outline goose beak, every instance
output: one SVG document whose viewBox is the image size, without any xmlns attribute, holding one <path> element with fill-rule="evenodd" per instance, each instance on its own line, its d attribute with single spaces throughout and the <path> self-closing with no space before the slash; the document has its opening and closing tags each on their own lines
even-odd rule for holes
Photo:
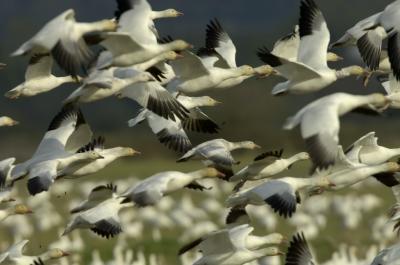
<svg viewBox="0 0 400 265">
<path fill-rule="evenodd" d="M 104 159 L 105 157 L 100 155 L 99 158 L 100 159 Z"/>
<path fill-rule="evenodd" d="M 177 14 L 177 16 L 183 16 L 185 14 L 182 12 L 178 11 Z"/>
<path fill-rule="evenodd" d="M 256 144 L 255 144 L 253 149 L 261 149 L 261 146 L 260 146 Z"/>
<path fill-rule="evenodd" d="M 289 242 L 288 238 L 284 236 L 282 239 L 282 243 L 281 241 L 280 245 L 285 245 L 289 243 Z"/>
<path fill-rule="evenodd" d="M 129 148 L 128 152 L 129 156 L 141 155 L 140 154 L 142 153 L 132 148 Z"/>
<path fill-rule="evenodd" d="M 283 256 L 286 254 L 284 252 L 280 251 L 277 253 L 277 256 Z"/>
<path fill-rule="evenodd" d="M 180 59 L 185 57 L 180 53 L 176 53 L 176 59 Z"/>
<path fill-rule="evenodd" d="M 63 251 L 62 253 L 62 257 L 65 257 L 70 256 L 70 253 Z"/>
<path fill-rule="evenodd" d="M 217 177 L 220 178 L 225 178 L 226 176 L 227 175 L 223 173 L 219 171 L 218 170 Z"/>
<path fill-rule="evenodd" d="M 332 188 L 336 187 L 336 184 L 332 182 L 331 183 L 330 181 L 328 186 Z"/>
<path fill-rule="evenodd" d="M 33 214 L 34 213 L 33 210 L 29 209 L 25 212 L 28 214 Z"/>
<path fill-rule="evenodd" d="M 6 66 L 6 64 L 2 63 L 0 63 L 0 69 L 4 69 Z"/>
</svg>

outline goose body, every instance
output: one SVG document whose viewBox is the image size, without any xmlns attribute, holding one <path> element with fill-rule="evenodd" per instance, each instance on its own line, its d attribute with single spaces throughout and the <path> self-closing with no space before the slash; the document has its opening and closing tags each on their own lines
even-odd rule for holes
<svg viewBox="0 0 400 265">
<path fill-rule="evenodd" d="M 167 89 L 171 91 L 179 91 L 185 93 L 193 93 L 214 88 L 224 81 L 229 79 L 236 78 L 243 76 L 252 76 L 255 72 L 252 67 L 245 65 L 240 67 L 228 68 L 224 68 L 213 66 L 218 59 L 217 57 L 210 57 L 206 62 L 196 55 L 186 50 L 183 54 L 183 58 L 170 62 L 177 77 L 168 84 Z"/>
<path fill-rule="evenodd" d="M 63 84 L 68 83 L 73 83 L 77 82 L 77 79 L 70 76 L 58 77 L 54 76 L 51 72 L 52 71 L 53 59 L 50 54 L 42 54 L 40 55 L 36 55 L 31 58 L 28 68 L 25 74 L 25 82 L 19 85 L 15 88 L 7 92 L 5 96 L 11 99 L 16 99 L 20 97 L 29 97 L 33 96 L 50 91 L 58 87 Z"/>
<path fill-rule="evenodd" d="M 108 20 L 90 23 L 76 23 L 74 10 L 69 9 L 53 19 L 49 22 L 33 37 L 12 54 L 14 56 L 29 54 L 33 56 L 36 54 L 50 53 L 51 51 L 53 57 L 62 68 L 69 74 L 76 76 L 81 66 L 85 67 L 91 58 L 91 53 L 84 40 L 84 36 L 89 33 L 115 30 L 117 26 L 114 21 Z"/>
<path fill-rule="evenodd" d="M 203 242 L 199 243 L 203 256 L 193 264 L 200 265 L 212 265 L 223 264 L 228 265 L 243 264 L 265 256 L 271 256 L 282 255 L 278 248 L 273 247 L 261 249 L 258 248 L 257 244 L 248 244 L 250 235 L 253 230 L 253 228 L 248 225 L 242 225 L 229 229 L 221 230 L 206 237 Z"/>
<path fill-rule="evenodd" d="M 220 127 L 204 113 L 203 113 L 199 107 L 204 106 L 215 106 L 218 102 L 209 97 L 189 97 L 179 95 L 177 99 L 185 108 L 189 110 L 189 116 L 182 120 L 175 116 L 175 121 L 166 119 L 155 114 L 150 111 L 143 109 L 135 118 L 128 121 L 129 127 L 132 127 L 146 120 L 152 131 L 158 138 L 161 143 L 178 152 L 186 152 L 192 148 L 192 145 L 189 138 L 186 133 L 186 130 L 208 133 L 216 133 Z"/>
<path fill-rule="evenodd" d="M 321 98 L 309 104 L 302 109 L 294 116 L 288 119 L 284 125 L 284 129 L 290 130 L 297 126 L 300 126 L 302 137 L 306 143 L 307 151 L 310 155 L 313 162 L 317 167 L 325 167 L 334 164 L 335 158 L 337 154 L 337 148 L 339 141 L 340 122 L 339 117 L 357 108 L 364 106 L 373 106 L 382 107 L 390 101 L 384 95 L 380 94 L 373 94 L 362 96 L 354 95 L 343 93 L 336 93 Z"/>
<path fill-rule="evenodd" d="M 257 236 L 250 234 L 253 232 L 254 228 L 247 224 L 237 226 L 216 231 L 205 235 L 191 242 L 180 248 L 179 255 L 181 255 L 195 248 L 204 253 L 210 252 L 212 248 L 214 253 L 222 253 L 230 251 L 231 243 L 227 243 L 238 238 L 234 238 L 235 232 L 241 230 L 246 230 L 246 233 L 243 234 L 244 239 L 244 243 L 247 249 L 251 250 L 255 250 L 263 246 L 268 245 L 279 245 L 284 241 L 284 237 L 278 233 L 274 233 L 269 235 L 263 236 Z"/>
<path fill-rule="evenodd" d="M 383 87 L 386 93 L 388 98 L 391 102 L 390 103 L 390 108 L 399 109 L 400 109 L 400 84 L 394 76 L 393 74 L 389 74 L 389 78 L 388 81 L 384 81 L 380 83 Z"/>
<path fill-rule="evenodd" d="M 400 149 L 397 148 L 393 149 L 378 145 L 378 139 L 376 136 L 375 132 L 370 132 L 359 139 L 354 143 L 350 147 L 346 153 L 347 156 L 357 159 L 361 163 L 368 165 L 378 165 L 384 163 L 393 158 L 400 155 Z"/>
<path fill-rule="evenodd" d="M 31 211 L 26 205 L 21 204 L 17 204 L 17 205 L 10 206 L 4 209 L 0 209 L 0 222 L 4 221 L 6 219 L 11 216 L 18 215 L 23 215 L 32 213 L 32 209 Z"/>
<path fill-rule="evenodd" d="M 114 69 L 113 68 L 103 71 L 97 71 L 86 80 L 85 80 L 83 85 L 71 94 L 64 102 L 67 103 L 75 102 L 82 103 L 87 103 L 100 100 L 111 96 L 115 95 L 125 88 L 136 83 L 145 82 L 153 80 L 153 79 L 148 73 L 144 72 L 140 72 L 136 71 L 133 75 L 125 79 L 115 78 L 113 73 Z"/>
<path fill-rule="evenodd" d="M 142 207 L 158 203 L 163 197 L 186 187 L 203 190 L 206 189 L 195 181 L 204 178 L 222 177 L 223 175 L 214 168 L 207 168 L 189 173 L 184 173 L 176 171 L 169 171 L 156 174 L 140 182 L 122 194 L 121 197 L 126 198 L 124 202 L 132 201 L 137 205 Z"/>
<path fill-rule="evenodd" d="M 4 261 L 8 264 L 17 265 L 23 265 L 44 264 L 50 260 L 59 259 L 63 257 L 69 256 L 70 254 L 60 249 L 52 249 L 40 255 L 36 256 L 31 256 L 23 255 L 23 251 L 26 245 L 30 241 L 24 240 L 12 246 L 5 252 L 0 255 L 0 264 Z"/>
<path fill-rule="evenodd" d="M 296 212 L 297 204 L 300 203 L 299 191 L 308 188 L 312 188 L 316 187 L 321 188 L 326 188 L 333 184 L 325 177 L 301 178 L 285 177 L 274 180 L 269 180 L 252 188 L 244 190 L 232 195 L 228 198 L 226 203 L 228 207 L 236 207 L 240 206 L 243 207 L 249 204 L 254 205 L 263 205 L 267 204 L 271 206 L 272 209 L 280 215 L 286 218 L 290 217 Z"/>
<path fill-rule="evenodd" d="M 330 39 L 330 33 L 323 15 L 321 11 L 313 0 L 302 0 L 300 8 L 300 18 L 299 22 L 300 42 L 296 61 L 292 61 L 283 57 L 277 56 L 265 49 L 261 49 L 258 54 L 261 60 L 273 67 L 281 75 L 285 77 L 288 81 L 280 83 L 273 88 L 272 95 L 283 95 L 289 93 L 308 93 L 317 91 L 333 83 L 337 80 L 352 75 L 361 75 L 365 72 L 361 67 L 355 66 L 347 67 L 337 71 L 328 67 L 327 62 L 327 52 Z"/>
<path fill-rule="evenodd" d="M 255 159 L 253 163 L 245 167 L 241 170 L 236 173 L 230 180 L 235 181 L 241 180 L 242 181 L 252 180 L 256 180 L 270 177 L 276 175 L 289 168 L 293 164 L 299 161 L 310 159 L 308 153 L 302 152 L 294 155 L 288 158 L 282 158 L 281 153 L 277 152 L 266 152 Z"/>
<path fill-rule="evenodd" d="M 253 142 L 250 141 L 238 142 L 235 143 L 227 141 L 223 139 L 215 139 L 203 143 L 193 148 L 184 154 L 177 162 L 183 162 L 187 161 L 191 159 L 199 159 L 204 161 L 207 165 L 215 167 L 226 175 L 226 178 L 229 179 L 233 174 L 232 166 L 239 163 L 235 161 L 235 160 L 231 154 L 231 151 L 239 149 L 255 149 L 260 147 Z"/>
<path fill-rule="evenodd" d="M 121 209 L 131 206 L 130 204 L 121 204 L 122 198 L 118 197 L 117 193 L 117 187 L 111 184 L 107 185 L 102 185 L 97 187 L 92 190 L 87 200 L 82 203 L 78 206 L 71 210 L 71 213 L 76 214 L 68 224 L 63 234 L 63 236 L 68 234 L 76 229 L 90 229 L 95 233 L 102 237 L 108 238 L 113 237 L 122 232 L 122 226 L 121 228 L 119 213 Z"/>
</svg>

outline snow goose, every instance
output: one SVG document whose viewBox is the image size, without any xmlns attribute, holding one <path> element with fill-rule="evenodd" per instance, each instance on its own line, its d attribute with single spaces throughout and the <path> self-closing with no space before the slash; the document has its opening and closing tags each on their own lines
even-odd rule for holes
<svg viewBox="0 0 400 265">
<path fill-rule="evenodd" d="M 383 164 L 367 166 L 362 166 L 351 169 L 335 172 L 326 176 L 333 185 L 323 190 L 332 191 L 342 190 L 343 189 L 358 183 L 365 180 L 371 176 L 380 174 L 385 173 L 393 173 L 384 175 L 390 177 L 394 173 L 398 172 L 400 168 L 399 164 L 392 162 L 383 163 Z M 320 194 L 321 190 L 316 189 L 316 194 Z"/>
<path fill-rule="evenodd" d="M 23 215 L 33 213 L 31 209 L 29 209 L 26 205 L 22 204 L 16 204 L 16 205 L 8 207 L 4 209 L 0 209 L 0 222 L 5 220 L 7 218 L 14 215 Z"/>
<path fill-rule="evenodd" d="M 28 189 L 31 195 L 33 195 L 47 190 L 57 177 L 57 172 L 75 163 L 89 163 L 97 159 L 103 158 L 97 151 L 90 151 L 82 153 L 76 153 L 77 149 L 89 142 L 92 133 L 85 122 L 83 115 L 75 106 L 68 105 L 64 107 L 55 117 L 51 122 L 48 130 L 33 156 L 28 160 L 15 166 L 12 171 L 11 178 L 13 182 L 27 175 L 29 176 L 28 185 Z"/>
<path fill-rule="evenodd" d="M 347 149 L 346 154 L 349 157 L 357 159 L 361 163 L 368 165 L 376 165 L 384 163 L 393 158 L 400 155 L 400 148 L 393 149 L 378 145 L 378 139 L 375 132 L 371 132 L 361 137 L 361 138 L 356 141 Z"/>
<path fill-rule="evenodd" d="M 207 26 L 206 33 L 206 43 L 205 48 L 201 48 L 198 53 L 202 60 L 211 60 L 213 59 L 208 57 L 218 56 L 218 60 L 215 64 L 215 66 L 227 69 L 232 69 L 237 68 L 236 59 L 236 47 L 228 33 L 224 29 L 221 24 L 217 19 L 213 19 L 215 20 L 211 20 Z M 227 88 L 235 86 L 240 84 L 247 79 L 257 74 L 263 77 L 266 77 L 275 72 L 270 66 L 264 65 L 266 66 L 262 66 L 254 68 L 255 72 L 251 75 L 245 75 L 232 78 L 225 80 L 216 86 L 215 88 Z M 204 56 L 200 55 L 204 53 Z"/>
<path fill-rule="evenodd" d="M 396 244 L 379 252 L 372 262 L 371 265 L 394 265 L 399 263 L 400 261 L 400 244 Z"/>
<path fill-rule="evenodd" d="M 128 32 L 134 37 L 142 35 L 145 32 L 150 32 L 155 36 L 159 36 L 154 24 L 154 20 L 162 18 L 173 18 L 178 17 L 184 14 L 174 9 L 168 9 L 160 11 L 153 11 L 151 6 L 147 0 L 117 0 L 117 9 L 115 12 L 116 19 L 119 21 L 119 32 Z"/>
<path fill-rule="evenodd" d="M 289 218 L 296 212 L 296 205 L 301 202 L 299 191 L 306 189 L 312 190 L 316 187 L 323 189 L 325 189 L 333 185 L 326 177 L 320 176 L 308 178 L 300 178 L 286 177 L 267 181 L 252 188 L 238 192 L 230 196 L 227 200 L 227 206 L 233 208 L 243 208 L 247 205 L 263 205 L 267 204 L 282 217 Z"/>
<path fill-rule="evenodd" d="M 294 155 L 288 158 L 282 158 L 283 150 L 279 150 L 281 151 L 267 152 L 260 155 L 255 158 L 253 163 L 245 167 L 236 173 L 229 181 L 240 181 L 238 185 L 234 188 L 236 192 L 246 181 L 253 180 L 257 180 L 270 177 L 276 175 L 285 170 L 289 168 L 295 163 L 299 161 L 308 160 L 309 156 L 307 152 L 302 152 Z"/>
<path fill-rule="evenodd" d="M 351 111 L 364 106 L 372 106 L 380 107 L 386 105 L 389 101 L 383 94 L 357 95 L 353 95 L 345 93 L 335 93 L 316 100 L 303 108 L 294 116 L 288 119 L 284 125 L 284 129 L 290 130 L 299 125 L 301 129 L 301 134 L 306 143 L 307 151 L 310 155 L 315 166 L 323 168 L 328 166 L 334 164 L 337 152 L 337 148 L 339 141 L 340 122 L 339 117 Z"/>
<path fill-rule="evenodd" d="M 275 86 L 272 91 L 272 95 L 281 95 L 289 93 L 307 93 L 317 91 L 333 83 L 338 79 L 344 78 L 351 75 L 359 76 L 364 74 L 365 70 L 358 66 L 352 66 L 344 68 L 340 70 L 334 70 L 328 67 L 327 62 L 327 51 L 330 38 L 330 33 L 328 29 L 323 15 L 321 11 L 313 0 L 302 0 L 300 8 L 300 18 L 299 23 L 300 41 L 297 61 L 291 61 L 285 58 L 282 58 L 273 54 L 266 49 L 261 49 L 258 54 L 261 60 L 273 67 L 283 76 L 289 80 Z"/>
<path fill-rule="evenodd" d="M 289 34 L 276 41 L 271 52 L 271 54 L 279 57 L 284 58 L 290 61 L 297 61 L 298 57 L 299 50 L 300 44 L 300 36 L 299 27 L 300 26 L 296 25 L 293 31 Z M 335 62 L 343 60 L 343 58 L 332 52 L 327 52 L 327 62 Z"/>
<path fill-rule="evenodd" d="M 104 148 L 105 137 L 99 137 L 94 139 L 89 143 L 78 150 L 77 153 L 83 153 L 95 151 L 97 153 L 103 158 L 99 159 L 95 159 L 89 163 L 79 163 L 73 164 L 65 168 L 57 173 L 57 178 L 75 178 L 93 174 L 103 169 L 116 160 L 121 157 L 134 156 L 141 153 L 129 147 L 124 147 Z"/>
<path fill-rule="evenodd" d="M 265 236 L 260 236 L 250 235 L 254 228 L 247 224 L 243 225 L 224 229 L 207 234 L 187 244 L 180 248 L 178 254 L 181 255 L 195 248 L 202 252 L 207 251 L 211 246 L 217 252 L 225 252 L 226 244 L 221 244 L 222 242 L 218 240 L 231 240 L 232 232 L 238 229 L 243 229 L 247 228 L 248 235 L 247 233 L 245 240 L 245 245 L 247 249 L 251 250 L 255 250 L 265 245 L 279 245 L 285 242 L 285 238 L 281 234 L 277 233 L 270 234 Z"/>
<path fill-rule="evenodd" d="M 121 204 L 122 198 L 118 197 L 117 193 L 117 186 L 111 184 L 99 186 L 93 189 L 89 195 L 88 199 L 76 207 L 71 210 L 71 214 L 76 214 L 68 224 L 63 234 L 63 237 L 76 229 L 89 229 L 100 236 L 107 238 L 113 237 L 122 232 L 119 214 L 120 210 L 126 207 L 133 206 L 130 204 Z"/>
<path fill-rule="evenodd" d="M 207 189 L 196 181 L 198 180 L 208 178 L 220 178 L 225 176 L 214 168 L 207 168 L 187 173 L 184 173 L 176 171 L 172 171 L 162 172 L 149 177 L 127 190 L 120 196 L 124 198 L 123 203 L 133 202 L 137 205 L 141 207 L 152 205 L 156 204 L 159 201 L 165 196 L 184 188 L 203 190 Z"/>
<path fill-rule="evenodd" d="M 94 71 L 89 77 L 85 79 L 83 85 L 73 92 L 64 102 L 66 104 L 74 102 L 75 103 L 87 103 L 99 100 L 115 95 L 123 89 L 127 87 L 136 83 L 152 81 L 154 79 L 149 73 L 145 72 L 134 71 L 130 77 L 122 79 L 114 77 L 114 68 L 109 69 L 104 71 Z"/>
<path fill-rule="evenodd" d="M 177 99 L 184 107 L 190 111 L 189 116 L 185 119 L 181 120 L 177 117 L 175 117 L 175 121 L 165 119 L 145 109 L 139 112 L 139 114 L 134 118 L 128 121 L 129 127 L 133 127 L 138 124 L 146 120 L 153 133 L 157 136 L 158 140 L 169 148 L 178 152 L 183 153 L 188 151 L 193 147 L 187 135 L 185 130 L 207 133 L 218 133 L 219 127 L 214 121 L 201 111 L 199 107 L 204 106 L 214 106 L 220 103 L 219 102 L 207 96 L 199 97 L 188 97 L 179 95 Z"/>
<path fill-rule="evenodd" d="M 373 70 L 378 69 L 381 57 L 382 43 L 384 39 L 388 38 L 388 53 L 389 59 L 393 73 L 397 80 L 400 80 L 400 64 L 398 48 L 400 44 L 399 30 L 398 23 L 398 19 L 400 12 L 400 1 L 394 1 L 386 7 L 383 11 L 372 16 L 356 24 L 351 30 L 350 34 L 345 35 L 338 43 L 353 43 L 356 39 L 358 49 L 365 63 Z"/>
<path fill-rule="evenodd" d="M 29 256 L 23 255 L 23 251 L 26 245 L 30 241 L 24 240 L 12 246 L 4 253 L 0 255 L 0 263 L 6 261 L 12 264 L 19 265 L 44 265 L 47 261 L 57 259 L 64 257 L 71 255 L 63 250 L 57 248 L 55 249 L 51 249 L 44 253 L 40 255 L 36 256 Z"/>
<path fill-rule="evenodd" d="M 225 174 L 225 177 L 228 181 L 233 175 L 232 166 L 240 163 L 235 160 L 230 152 L 239 149 L 255 149 L 261 147 L 250 141 L 234 142 L 230 142 L 224 139 L 215 139 L 203 143 L 193 148 L 187 152 L 180 158 L 176 162 L 183 162 L 187 161 L 191 159 L 199 159 L 204 161 L 207 166 L 215 167 L 220 171 Z"/>
<path fill-rule="evenodd" d="M 116 30 L 117 24 L 112 20 L 105 20 L 89 23 L 80 23 L 75 20 L 75 10 L 69 9 L 53 19 L 44 26 L 36 35 L 26 42 L 16 51 L 11 55 L 16 56 L 29 54 L 30 55 L 51 53 L 53 57 L 61 67 L 69 74 L 76 76 L 82 67 L 86 67 L 92 56 L 92 54 L 84 39 L 85 35 L 91 33 L 95 32 L 112 31 Z"/>
<path fill-rule="evenodd" d="M 25 82 L 19 85 L 13 89 L 5 93 L 5 97 L 12 99 L 16 99 L 22 96 L 29 97 L 33 96 L 50 91 L 66 83 L 74 83 L 78 81 L 78 79 L 71 76 L 58 77 L 54 76 L 51 72 L 52 71 L 53 59 L 49 53 L 45 54 L 36 54 L 32 56 L 30 60 L 29 65 L 25 74 Z"/>
<path fill-rule="evenodd" d="M 0 127 L 3 127 L 8 126 L 6 127 L 14 126 L 19 124 L 19 122 L 11 118 L 6 116 L 2 116 L 1 118 L 0 116 Z"/>
<path fill-rule="evenodd" d="M 120 98 L 128 98 L 133 100 L 143 107 L 162 117 L 166 119 L 175 120 L 175 116 L 180 119 L 184 119 L 188 117 L 188 110 L 167 90 L 157 81 L 142 83 L 129 86 L 120 91 L 117 96 Z"/>
<path fill-rule="evenodd" d="M 214 56 L 210 57 L 206 60 L 202 59 L 198 56 L 188 51 L 182 52 L 183 57 L 170 63 L 177 77 L 171 81 L 167 86 L 168 91 L 177 91 L 185 93 L 193 93 L 215 88 L 224 81 L 234 78 L 238 78 L 242 76 L 254 76 L 255 71 L 252 67 L 247 65 L 231 68 L 220 68 L 213 65 L 218 61 L 218 57 Z"/>
<path fill-rule="evenodd" d="M 228 229 L 215 233 L 208 237 L 202 242 L 194 242 L 201 245 L 200 246 L 203 256 L 192 264 L 197 265 L 238 265 L 247 263 L 265 256 L 273 256 L 284 255 L 277 247 L 251 249 L 248 247 L 258 247 L 258 244 L 250 244 L 254 242 L 249 242 L 250 234 L 254 229 L 248 225 L 242 225 L 228 230 Z"/>
</svg>

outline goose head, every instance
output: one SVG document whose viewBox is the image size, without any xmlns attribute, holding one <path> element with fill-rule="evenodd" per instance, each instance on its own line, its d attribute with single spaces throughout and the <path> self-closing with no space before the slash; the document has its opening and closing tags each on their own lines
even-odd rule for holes
<svg viewBox="0 0 400 265">
<path fill-rule="evenodd" d="M 117 147 L 113 149 L 113 151 L 121 156 L 133 156 L 141 154 L 139 151 L 132 149 L 134 148 L 126 147 Z"/>
<path fill-rule="evenodd" d="M 270 247 L 263 250 L 265 256 L 283 256 L 284 254 L 279 248 L 275 247 Z"/>
<path fill-rule="evenodd" d="M 261 148 L 261 147 L 252 141 L 244 141 L 242 142 L 236 143 L 237 146 L 244 149 L 248 149 L 252 150 Z"/>
<path fill-rule="evenodd" d="M 163 13 L 163 17 L 167 18 L 171 18 L 183 16 L 185 14 L 181 12 L 174 9 L 167 9 L 162 12 Z"/>
<path fill-rule="evenodd" d="M 23 215 L 33 213 L 33 212 L 30 208 L 23 204 L 18 204 L 14 206 L 13 210 L 13 214 L 18 215 Z"/>
<path fill-rule="evenodd" d="M 385 94 L 378 93 L 374 93 L 372 94 L 367 96 L 368 103 L 373 105 L 375 107 L 379 108 L 379 110 L 384 110 L 388 107 L 389 107 L 392 101 L 391 100 L 389 97 L 384 95 Z"/>
<path fill-rule="evenodd" d="M 238 68 L 238 69 L 240 73 L 244 76 L 251 76 L 255 74 L 256 72 L 254 68 L 248 65 L 244 65 Z"/>
<path fill-rule="evenodd" d="M 260 78 L 264 78 L 270 76 L 271 74 L 275 74 L 277 73 L 275 69 L 268 65 L 265 65 L 261 66 L 254 68 L 255 72 Z"/>
<path fill-rule="evenodd" d="M 296 156 L 297 159 L 300 160 L 306 160 L 310 159 L 310 157 L 309 153 L 305 152 L 300 152 L 302 153 L 298 153 Z"/>
<path fill-rule="evenodd" d="M 215 106 L 220 104 L 222 103 L 208 96 L 203 96 L 198 98 L 199 106 L 205 106 L 210 107 Z"/>
<path fill-rule="evenodd" d="M 0 120 L 0 124 L 2 124 L 4 126 L 12 126 L 17 125 L 20 123 L 17 121 L 12 119 L 12 118 L 5 116 L 6 117 L 1 117 Z"/>
<path fill-rule="evenodd" d="M 100 31 L 116 31 L 118 27 L 118 23 L 117 20 L 113 19 L 106 19 L 104 20 L 100 20 L 102 21 L 95 22 L 94 26 Z"/>
<path fill-rule="evenodd" d="M 226 175 L 220 172 L 217 169 L 210 167 L 202 170 L 201 171 L 202 178 L 224 178 L 225 176 Z"/>
<path fill-rule="evenodd" d="M 98 151 L 94 150 L 92 151 L 86 152 L 87 157 L 90 159 L 96 160 L 99 159 L 104 159 L 104 158 Z"/>
<path fill-rule="evenodd" d="M 327 61 L 331 62 L 335 62 L 343 60 L 344 58 L 332 52 L 328 52 L 327 55 Z"/>
<path fill-rule="evenodd" d="M 322 194 L 325 190 L 329 190 L 334 187 L 336 187 L 336 186 L 329 178 L 325 177 L 318 177 L 316 178 L 315 178 L 311 187 L 309 188 L 307 193 L 309 197 L 316 195 Z"/>
<path fill-rule="evenodd" d="M 57 248 L 53 249 L 52 249 L 48 251 L 48 257 L 51 259 L 57 259 L 71 255 L 69 253 Z"/>
<path fill-rule="evenodd" d="M 271 234 L 266 236 L 267 242 L 269 244 L 280 244 L 287 243 L 287 240 L 282 234 L 278 233 L 273 233 Z"/>
<path fill-rule="evenodd" d="M 164 60 L 170 61 L 175 60 L 179 58 L 182 58 L 183 56 L 174 51 L 168 51 L 163 54 Z"/>
<path fill-rule="evenodd" d="M 168 45 L 172 48 L 170 49 L 176 51 L 181 51 L 192 48 L 194 46 L 183 40 L 175 40 L 167 44 Z"/>
</svg>

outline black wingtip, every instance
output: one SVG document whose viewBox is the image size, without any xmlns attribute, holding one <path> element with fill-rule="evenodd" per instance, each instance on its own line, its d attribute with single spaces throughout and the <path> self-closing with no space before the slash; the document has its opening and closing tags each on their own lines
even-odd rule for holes
<svg viewBox="0 0 400 265">
<path fill-rule="evenodd" d="M 95 138 L 90 142 L 86 145 L 77 150 L 76 154 L 77 153 L 83 153 L 87 152 L 92 151 L 98 148 L 99 149 L 104 149 L 105 139 L 104 137 L 100 136 L 97 138 Z"/>
<path fill-rule="evenodd" d="M 389 59 L 393 73 L 397 80 L 398 81 L 400 81 L 400 44 L 399 35 L 397 32 L 390 37 L 389 36 L 388 45 L 388 53 Z"/>
<path fill-rule="evenodd" d="M 28 180 L 27 187 L 30 195 L 35 196 L 35 195 L 43 192 L 48 191 L 52 183 L 53 182 L 49 179 L 44 177 L 35 177 Z"/>
<path fill-rule="evenodd" d="M 312 0 L 302 0 L 300 6 L 299 30 L 300 38 L 310 35 L 312 35 L 313 31 L 313 27 L 314 21 L 316 17 L 320 12 L 320 11 L 316 3 Z"/>
<path fill-rule="evenodd" d="M 384 172 L 386 173 L 381 173 L 373 175 L 374 178 L 381 183 L 387 187 L 393 187 L 399 185 L 400 183 L 396 178 L 395 175 L 397 173 L 388 172 Z"/>
<path fill-rule="evenodd" d="M 178 254 L 179 256 L 182 255 L 187 252 L 191 250 L 200 244 L 203 240 L 204 239 L 201 238 L 197 239 L 185 245 L 179 249 Z"/>
<path fill-rule="evenodd" d="M 287 251 L 285 263 L 285 265 L 309 264 L 314 264 L 312 261 L 312 257 L 311 252 L 309 248 L 308 243 L 303 232 L 299 232 L 293 236 Z"/>
<path fill-rule="evenodd" d="M 242 216 L 247 216 L 248 218 L 248 215 L 245 209 L 246 208 L 242 206 L 232 207 L 226 218 L 225 222 L 228 226 L 228 224 L 232 224 L 237 222 L 239 218 L 244 217 Z"/>
<path fill-rule="evenodd" d="M 324 146 L 322 141 L 319 136 L 320 135 L 315 135 L 308 138 L 304 139 L 305 140 L 307 152 L 309 153 L 312 161 L 315 168 L 324 169 L 328 168 L 336 163 L 336 156 L 337 152 L 329 152 Z"/>
<path fill-rule="evenodd" d="M 377 47 L 370 42 L 368 33 L 367 31 L 359 40 L 358 38 L 357 45 L 358 49 L 363 60 L 371 70 L 376 70 L 380 67 L 379 66 L 381 55 L 381 46 Z"/>
<path fill-rule="evenodd" d="M 275 194 L 265 199 L 265 202 L 277 213 L 281 216 L 285 218 L 291 218 L 296 211 L 297 209 L 297 204 L 296 206 L 297 200 L 299 198 L 295 198 L 296 201 L 292 202 L 294 203 L 288 202 L 283 199 L 277 194 Z"/>
<path fill-rule="evenodd" d="M 270 151 L 263 153 L 254 158 L 254 161 L 259 161 L 264 159 L 268 157 L 272 157 L 281 158 L 283 154 L 284 150 L 285 149 L 279 149 L 281 150 Z"/>
<path fill-rule="evenodd" d="M 166 146 L 166 147 L 179 153 L 185 153 L 191 149 L 193 147 L 189 139 L 186 137 L 178 135 L 173 135 L 169 133 L 167 129 L 164 129 L 159 132 L 156 135 L 160 143 L 161 143 Z"/>
<path fill-rule="evenodd" d="M 282 65 L 282 63 L 280 59 L 278 57 L 271 53 L 271 52 L 268 48 L 264 47 L 262 48 L 261 48 L 257 51 L 257 55 L 261 61 L 271 66 L 272 67 L 277 67 L 281 65 Z"/>
</svg>

